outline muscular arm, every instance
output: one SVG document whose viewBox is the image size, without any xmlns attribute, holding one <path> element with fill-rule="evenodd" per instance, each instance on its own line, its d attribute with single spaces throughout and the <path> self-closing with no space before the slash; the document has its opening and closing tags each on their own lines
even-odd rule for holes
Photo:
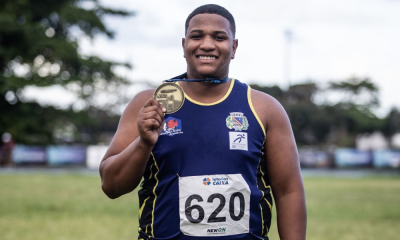
<svg viewBox="0 0 400 240">
<path fill-rule="evenodd" d="M 297 150 L 295 142 L 288 117 L 282 106 L 273 98 L 263 93 L 252 90 L 252 99 L 255 109 L 266 129 L 265 155 L 267 160 L 267 170 L 270 180 L 272 190 L 276 205 L 278 226 L 279 235 L 281 240 L 304 240 L 306 236 L 306 220 L 307 222 L 304 188 L 299 165 Z"/>
<path fill-rule="evenodd" d="M 163 108 L 152 97 L 154 90 L 148 90 L 138 94 L 129 104 L 122 115 L 115 135 L 100 165 L 100 173 L 102 181 L 102 188 L 105 194 L 111 198 L 116 198 L 135 189 L 141 180 L 148 160 L 152 150 L 161 132 L 164 120 Z"/>
</svg>

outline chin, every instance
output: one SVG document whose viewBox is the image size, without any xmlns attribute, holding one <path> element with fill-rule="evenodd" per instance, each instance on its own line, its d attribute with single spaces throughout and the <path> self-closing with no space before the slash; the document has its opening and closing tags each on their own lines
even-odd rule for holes
<svg viewBox="0 0 400 240">
<path fill-rule="evenodd" d="M 216 71 L 215 69 L 211 70 L 201 70 L 197 71 L 197 75 L 202 77 L 203 78 L 223 78 L 226 76 L 222 76 L 226 74 L 222 74 L 220 71 Z"/>
</svg>

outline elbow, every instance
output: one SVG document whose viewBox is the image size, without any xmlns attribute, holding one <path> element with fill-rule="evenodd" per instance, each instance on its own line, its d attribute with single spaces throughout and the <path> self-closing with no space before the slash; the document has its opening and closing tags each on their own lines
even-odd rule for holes
<svg viewBox="0 0 400 240">
<path fill-rule="evenodd" d="M 119 197 L 116 193 L 116 189 L 112 186 L 114 185 L 109 183 L 111 182 L 108 180 L 106 180 L 105 173 L 105 165 L 103 160 L 100 165 L 99 171 L 101 178 L 101 186 L 102 190 L 105 194 L 105 195 L 111 199 L 115 199 Z"/>
<path fill-rule="evenodd" d="M 119 197 L 120 195 L 117 194 L 115 189 L 112 187 L 106 185 L 103 181 L 101 188 L 102 186 L 102 189 L 106 196 L 110 198 L 111 199 L 115 199 Z"/>
<path fill-rule="evenodd" d="M 111 199 L 115 199 L 119 197 L 120 195 L 117 194 L 117 189 L 115 188 L 115 184 L 112 184 L 110 180 L 108 180 L 104 179 L 102 172 L 101 170 L 100 173 L 100 174 L 102 178 L 101 185 L 101 187 L 106 196 L 107 196 Z"/>
</svg>

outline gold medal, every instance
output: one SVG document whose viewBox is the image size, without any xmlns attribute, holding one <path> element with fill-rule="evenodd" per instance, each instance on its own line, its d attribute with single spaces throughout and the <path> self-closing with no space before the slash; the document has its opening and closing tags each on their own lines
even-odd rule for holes
<svg viewBox="0 0 400 240">
<path fill-rule="evenodd" d="M 185 97 L 184 98 L 184 93 L 182 89 L 178 84 L 172 83 L 163 83 L 155 90 L 154 95 L 154 99 L 158 101 L 165 109 L 166 107 L 166 114 L 169 114 L 177 112 L 183 105 Z"/>
</svg>

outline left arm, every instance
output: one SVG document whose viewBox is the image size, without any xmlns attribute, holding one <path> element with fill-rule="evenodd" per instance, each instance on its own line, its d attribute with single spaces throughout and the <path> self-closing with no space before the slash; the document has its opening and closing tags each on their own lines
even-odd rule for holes
<svg viewBox="0 0 400 240">
<path fill-rule="evenodd" d="M 252 89 L 252 99 L 255 109 L 266 129 L 265 153 L 267 161 L 267 171 L 270 179 L 271 187 L 276 204 L 278 229 L 281 240 L 305 240 L 306 236 L 306 225 L 307 219 L 304 188 L 299 163 L 297 149 L 289 120 L 285 111 L 281 105 L 275 99 L 270 96 Z"/>
</svg>

